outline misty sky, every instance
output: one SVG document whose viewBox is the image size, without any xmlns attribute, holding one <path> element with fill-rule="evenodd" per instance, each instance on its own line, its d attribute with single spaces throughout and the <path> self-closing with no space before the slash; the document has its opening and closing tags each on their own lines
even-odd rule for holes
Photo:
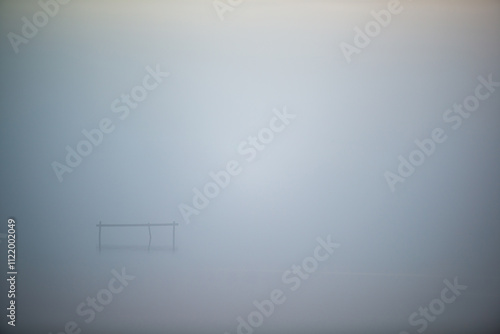
<svg viewBox="0 0 500 334">
<path fill-rule="evenodd" d="M 32 18 L 41 8 L 36 1 L 1 1 L 0 6 L 0 172 L 0 211 L 4 226 L 0 233 L 7 233 L 7 218 L 14 217 L 17 224 L 17 326 L 12 329 L 2 314 L 1 333 L 58 333 L 73 319 L 84 333 L 236 333 L 237 316 L 245 317 L 254 309 L 252 301 L 266 299 L 274 288 L 286 291 L 287 300 L 254 333 L 416 333 L 407 316 L 439 296 L 445 279 L 457 278 L 469 288 L 424 331 L 436 334 L 455 329 L 473 333 L 498 328 L 500 268 L 496 254 L 500 252 L 500 131 L 500 86 L 485 99 L 456 130 L 442 115 L 476 91 L 481 76 L 500 83 L 500 4 L 495 1 L 401 1 L 402 11 L 348 62 L 339 45 L 344 42 L 354 45 L 355 29 L 375 20 L 369 12 L 387 9 L 389 1 L 246 0 L 220 18 L 211 1 L 90 1 L 74 0 L 60 6 L 56 14 L 15 52 L 7 36 L 11 32 L 21 35 L 22 17 Z M 281 281 L 284 272 L 313 254 L 318 239 L 329 235 L 342 246 L 294 293 Z M 124 268 L 136 278 L 88 325 L 75 311 L 77 305 L 107 286 L 112 270 Z M 201 190 L 211 179 L 209 173 L 225 170 L 229 161 L 236 161 L 241 170 L 187 225 L 178 207 L 181 203 L 193 207 L 194 188 Z M 392 190 L 383 173 L 397 173 L 400 155 L 406 159 L 437 127 L 447 136 L 411 175 Z M 113 130 L 103 134 L 101 143 L 60 181 L 52 163 L 66 164 L 67 146 L 76 151 L 86 132 L 98 128 L 106 118 Z M 240 150 L 286 110 L 290 116 L 280 132 L 273 132 L 274 139 L 249 162 Z M 102 229 L 103 251 L 98 253 L 98 221 L 109 224 L 180 223 L 176 231 L 177 251 L 172 253 L 171 227 L 152 227 L 152 249 L 148 252 L 147 228 Z M 120 99 L 145 81 L 158 84 L 133 109 Z M 3 282 L 0 293 L 7 306 L 7 282 Z M 6 239 L 0 239 L 1 257 L 7 254 Z M 156 70 L 167 74 L 155 81 L 150 72 Z"/>
</svg>

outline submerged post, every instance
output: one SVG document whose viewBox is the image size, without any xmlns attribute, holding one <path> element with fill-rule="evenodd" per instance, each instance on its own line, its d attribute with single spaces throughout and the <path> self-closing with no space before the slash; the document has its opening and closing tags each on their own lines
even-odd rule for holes
<svg viewBox="0 0 500 334">
<path fill-rule="evenodd" d="M 176 224 L 174 220 L 173 225 L 173 250 L 175 253 L 175 230 Z"/>
<path fill-rule="evenodd" d="M 149 238 L 148 251 L 150 250 L 151 242 L 152 238 L 151 231 L 151 225 L 148 221 Z"/>
<path fill-rule="evenodd" d="M 101 250 L 101 224 L 102 226 L 101 220 L 98 225 L 99 229 L 99 253 Z"/>
</svg>

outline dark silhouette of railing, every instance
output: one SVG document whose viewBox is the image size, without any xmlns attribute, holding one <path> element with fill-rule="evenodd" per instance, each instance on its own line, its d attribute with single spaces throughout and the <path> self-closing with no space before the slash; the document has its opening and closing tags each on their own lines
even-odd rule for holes
<svg viewBox="0 0 500 334">
<path fill-rule="evenodd" d="M 99 228 L 99 251 L 101 251 L 101 229 L 104 227 L 148 227 L 149 235 L 149 239 L 148 250 L 150 249 L 152 237 L 151 232 L 151 226 L 172 226 L 173 228 L 172 233 L 173 251 L 175 251 L 175 228 L 178 224 L 174 221 L 173 223 L 153 224 L 149 223 L 143 224 L 103 224 L 100 220 L 99 224 L 95 225 Z"/>
</svg>

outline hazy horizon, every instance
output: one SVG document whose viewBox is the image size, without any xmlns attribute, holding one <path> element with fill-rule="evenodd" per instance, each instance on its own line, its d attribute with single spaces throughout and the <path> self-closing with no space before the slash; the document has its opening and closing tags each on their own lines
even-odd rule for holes
<svg viewBox="0 0 500 334">
<path fill-rule="evenodd" d="M 271 298 L 271 291 L 281 288 L 286 297 L 253 333 L 416 333 L 420 326 L 408 323 L 412 313 L 440 298 L 446 279 L 468 287 L 424 328 L 425 333 L 495 333 L 498 327 L 500 268 L 495 255 L 500 252 L 500 155 L 500 94 L 500 4 L 496 1 L 322 1 L 220 1 L 233 9 L 215 9 L 213 1 L 62 1 L 32 37 L 24 37 L 23 18 L 43 20 L 43 9 L 37 1 L 3 1 L 0 5 L 0 30 L 3 37 L 0 52 L 0 152 L 2 157 L 0 210 L 5 225 L 0 231 L 0 251 L 7 256 L 8 218 L 16 220 L 16 327 L 8 325 L 5 314 L 0 325 L 1 333 L 60 333 L 68 322 L 75 321 L 82 333 L 237 333 L 238 317 L 246 318 L 256 309 L 252 302 Z M 135 278 L 87 323 L 76 311 L 79 304 L 102 291 L 122 268 Z M 156 224 L 177 222 L 176 251 L 172 250 L 172 227 L 152 227 L 152 244 L 146 227 L 101 229 L 102 250 L 98 252 L 98 224 Z M 294 292 L 285 273 L 313 256 L 319 264 Z M 319 238 L 328 238 L 341 246 L 321 262 L 315 252 Z M 362 48 L 355 28 L 365 29 L 367 23 L 381 28 Z M 401 159 L 415 161 L 424 156 L 405 177 Z M 385 26 L 374 17 L 394 9 Z M 453 106 L 479 101 L 473 112 Z M 8 306 L 7 282 L 0 284 L 3 303 Z M 387 171 L 405 180 L 390 185 Z M 342 42 L 358 50 L 347 56 Z M 10 32 L 27 40 L 16 45 Z M 192 209 L 187 222 L 180 207 Z"/>
</svg>

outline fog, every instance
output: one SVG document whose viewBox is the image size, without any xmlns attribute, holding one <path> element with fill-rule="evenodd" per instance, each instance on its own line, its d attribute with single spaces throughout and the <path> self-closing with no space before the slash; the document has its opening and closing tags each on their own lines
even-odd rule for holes
<svg viewBox="0 0 500 334">
<path fill-rule="evenodd" d="M 43 9 L 37 1 L 11 1 L 0 3 L 0 157 L 1 253 L 7 255 L 8 218 L 15 220 L 17 274 L 15 328 L 3 314 L 1 333 L 405 333 L 496 333 L 499 327 L 500 239 L 500 131 L 500 4 L 496 1 L 332 1 L 283 0 L 209 1 L 49 1 L 53 15 L 33 17 Z M 151 226 L 151 241 L 147 226 L 102 228 L 99 250 L 99 224 L 176 224 L 174 250 L 172 226 Z M 355 31 L 376 24 L 380 32 L 364 39 Z M 9 283 L 0 284 L 3 305 L 9 307 Z M 22 18 L 32 22 L 48 18 L 33 33 Z M 376 23 L 373 12 L 391 14 L 384 24 Z M 270 299 L 273 307 L 263 311 L 254 305 Z M 87 298 L 96 297 L 102 308 L 87 306 Z M 116 294 L 110 280 L 124 284 Z M 425 307 L 432 311 L 427 317 L 418 312 Z M 302 266 L 300 275 L 292 266 Z"/>
</svg>

